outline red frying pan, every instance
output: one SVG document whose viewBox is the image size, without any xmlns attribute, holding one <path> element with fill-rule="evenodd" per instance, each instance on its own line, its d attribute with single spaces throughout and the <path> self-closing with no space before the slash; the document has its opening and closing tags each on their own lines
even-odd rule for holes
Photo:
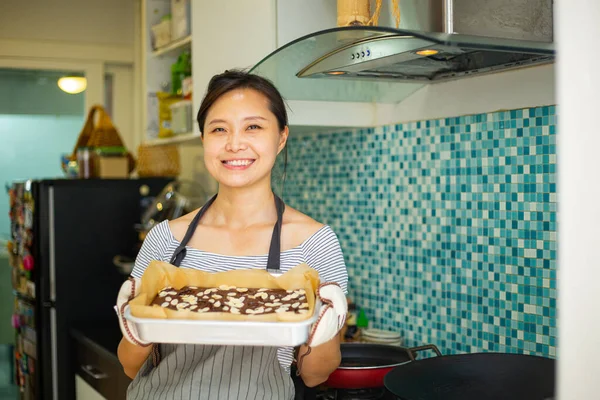
<svg viewBox="0 0 600 400">
<path fill-rule="evenodd" d="M 342 343 L 341 348 L 342 359 L 340 365 L 329 377 L 325 385 L 330 388 L 341 389 L 355 389 L 384 387 L 384 376 L 396 367 L 414 361 L 417 352 L 423 350 L 433 350 L 437 355 L 441 355 L 438 349 L 433 345 L 410 348 L 381 344 L 363 343 Z"/>
</svg>

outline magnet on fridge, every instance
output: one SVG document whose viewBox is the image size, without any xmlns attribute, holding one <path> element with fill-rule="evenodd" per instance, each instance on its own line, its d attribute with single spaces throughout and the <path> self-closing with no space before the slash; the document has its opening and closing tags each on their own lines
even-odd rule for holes
<svg viewBox="0 0 600 400">
<path fill-rule="evenodd" d="M 13 314 L 11 319 L 12 327 L 15 329 L 19 329 L 21 325 L 20 322 L 20 318 L 18 314 Z"/>
<path fill-rule="evenodd" d="M 34 268 L 34 261 L 33 257 L 29 254 L 27 254 L 23 259 L 23 268 L 27 271 L 32 271 Z"/>
</svg>

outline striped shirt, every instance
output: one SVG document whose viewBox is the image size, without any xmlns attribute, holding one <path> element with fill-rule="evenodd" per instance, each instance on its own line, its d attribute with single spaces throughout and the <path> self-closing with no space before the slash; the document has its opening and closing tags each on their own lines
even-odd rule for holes
<svg viewBox="0 0 600 400">
<path fill-rule="evenodd" d="M 347 293 L 348 276 L 341 248 L 337 236 L 329 226 L 325 225 L 298 246 L 281 252 L 280 265 L 282 273 L 286 272 L 298 264 L 305 263 L 315 269 L 319 274 L 321 282 L 337 282 L 345 293 Z M 204 251 L 186 246 L 186 255 L 181 264 L 185 268 L 191 268 L 208 272 L 219 272 L 237 269 L 266 269 L 268 255 L 242 256 L 228 256 Z M 148 234 L 137 257 L 131 276 L 141 278 L 150 261 L 155 260 L 169 262 L 175 250 L 180 243 L 173 235 L 167 221 L 163 221 L 154 227 Z M 281 366 L 289 373 L 291 364 L 293 360 L 293 348 L 289 347 L 278 348 L 277 355 Z"/>
</svg>

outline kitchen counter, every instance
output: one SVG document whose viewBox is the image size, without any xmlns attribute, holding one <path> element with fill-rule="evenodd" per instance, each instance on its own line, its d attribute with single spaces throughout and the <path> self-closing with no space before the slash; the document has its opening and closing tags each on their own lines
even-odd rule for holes
<svg viewBox="0 0 600 400">
<path fill-rule="evenodd" d="M 99 321 L 91 325 L 82 325 L 72 329 L 70 333 L 74 340 L 73 371 L 98 394 L 109 400 L 125 399 L 127 388 L 131 380 L 125 374 L 117 356 L 117 349 L 122 336 L 117 320 Z M 78 400 L 86 400 L 87 398 L 78 394 Z"/>
<path fill-rule="evenodd" d="M 117 354 L 117 349 L 122 336 L 119 326 L 110 321 L 106 323 L 99 323 L 98 325 L 82 326 L 72 329 L 71 332 L 72 337 L 84 344 L 92 348 L 97 352 L 104 354 L 106 357 L 113 358 L 118 361 Z"/>
</svg>

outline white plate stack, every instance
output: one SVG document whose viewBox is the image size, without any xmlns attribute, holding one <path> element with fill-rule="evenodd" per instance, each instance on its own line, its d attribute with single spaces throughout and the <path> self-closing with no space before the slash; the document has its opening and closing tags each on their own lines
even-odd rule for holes
<svg viewBox="0 0 600 400">
<path fill-rule="evenodd" d="M 396 332 L 382 330 L 376 329 L 364 329 L 362 332 L 362 339 L 364 342 L 373 343 L 401 346 L 402 344 L 402 340 L 400 334 Z"/>
</svg>

